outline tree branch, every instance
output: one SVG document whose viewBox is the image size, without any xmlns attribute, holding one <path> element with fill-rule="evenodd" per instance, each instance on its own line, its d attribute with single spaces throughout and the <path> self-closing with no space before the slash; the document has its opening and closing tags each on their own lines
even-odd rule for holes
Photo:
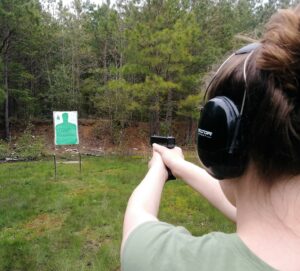
<svg viewBox="0 0 300 271">
<path fill-rule="evenodd" d="M 0 48 L 0 53 L 2 53 L 2 52 L 5 47 L 5 45 L 6 47 L 6 50 L 4 51 L 7 51 L 8 46 L 7 46 L 6 46 L 8 42 L 9 42 L 10 37 L 11 37 L 14 32 L 14 30 L 9 30 L 5 38 L 4 39 Z"/>
<path fill-rule="evenodd" d="M 248 42 L 253 43 L 258 42 L 258 40 L 252 38 L 244 35 L 238 34 L 234 36 L 235 38 L 239 40 Z"/>
</svg>

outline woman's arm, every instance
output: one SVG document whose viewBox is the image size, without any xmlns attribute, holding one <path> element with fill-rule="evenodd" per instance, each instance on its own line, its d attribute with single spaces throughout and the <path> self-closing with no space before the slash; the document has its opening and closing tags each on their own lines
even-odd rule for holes
<svg viewBox="0 0 300 271">
<path fill-rule="evenodd" d="M 236 222 L 236 207 L 231 204 L 226 197 L 221 189 L 220 182 L 216 179 L 211 176 L 203 169 L 185 160 L 184 159 L 181 149 L 177 147 L 171 150 L 157 144 L 153 144 L 154 150 L 161 154 L 163 160 L 165 164 L 172 172 L 176 176 L 182 179 L 190 186 L 206 198 L 213 205 L 218 209 L 232 221 Z"/>
<path fill-rule="evenodd" d="M 132 194 L 129 200 L 125 214 L 124 222 L 123 227 L 123 236 L 121 250 L 121 254 L 123 249 L 125 242 L 130 234 L 134 228 L 143 223 L 149 221 L 158 221 L 157 216 L 159 208 L 163 187 L 167 178 L 168 174 L 164 164 L 161 157 L 158 153 L 154 151 L 153 156 L 149 164 L 150 169 L 145 177 L 142 181 L 136 188 Z"/>
</svg>

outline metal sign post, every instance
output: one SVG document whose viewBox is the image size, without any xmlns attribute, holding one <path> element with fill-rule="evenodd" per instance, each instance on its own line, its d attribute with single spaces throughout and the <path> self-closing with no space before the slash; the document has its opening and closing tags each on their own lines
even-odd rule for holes
<svg viewBox="0 0 300 271">
<path fill-rule="evenodd" d="M 56 181 L 57 175 L 57 170 L 56 157 L 56 153 L 54 153 L 53 157 L 54 161 L 54 165 L 55 179 Z"/>
</svg>

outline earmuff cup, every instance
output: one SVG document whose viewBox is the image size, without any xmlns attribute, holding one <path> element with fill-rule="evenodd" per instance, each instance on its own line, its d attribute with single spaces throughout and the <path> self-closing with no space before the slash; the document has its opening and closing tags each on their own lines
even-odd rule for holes
<svg viewBox="0 0 300 271">
<path fill-rule="evenodd" d="M 240 115 L 237 107 L 232 100 L 224 96 L 217 96 L 207 102 L 203 108 L 199 122 L 198 129 L 198 142 L 197 140 L 198 154 L 200 159 L 211 175 L 218 179 L 239 177 L 244 171 L 246 163 L 246 156 L 243 148 L 242 139 L 240 135 Z"/>
<path fill-rule="evenodd" d="M 205 91 L 204 100 L 212 83 L 224 66 L 233 56 L 238 55 L 248 54 L 244 61 L 243 70 L 243 74 L 245 86 L 241 105 L 240 112 L 234 102 L 227 97 L 223 96 L 218 96 L 208 101 L 203 108 L 200 118 L 198 128 L 198 155 L 203 164 L 207 167 L 207 171 L 213 176 L 218 179 L 232 178 L 241 176 L 245 170 L 248 160 L 248 154 L 245 142 L 247 141 L 242 121 L 247 92 L 247 63 L 254 51 L 262 45 L 259 43 L 251 43 L 241 48 L 226 59 L 219 68 L 211 81 Z"/>
</svg>

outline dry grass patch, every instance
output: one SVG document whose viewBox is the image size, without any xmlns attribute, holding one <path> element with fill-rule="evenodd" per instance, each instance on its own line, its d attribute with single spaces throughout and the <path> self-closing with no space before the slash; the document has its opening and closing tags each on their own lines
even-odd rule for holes
<svg viewBox="0 0 300 271">
<path fill-rule="evenodd" d="M 65 214 L 47 214 L 43 213 L 45 214 L 41 214 L 29 221 L 23 226 L 24 230 L 29 232 L 29 234 L 26 238 L 27 240 L 31 240 L 33 238 L 44 235 L 46 233 L 48 233 L 54 231 L 60 230 L 65 220 L 67 215 Z"/>
</svg>

